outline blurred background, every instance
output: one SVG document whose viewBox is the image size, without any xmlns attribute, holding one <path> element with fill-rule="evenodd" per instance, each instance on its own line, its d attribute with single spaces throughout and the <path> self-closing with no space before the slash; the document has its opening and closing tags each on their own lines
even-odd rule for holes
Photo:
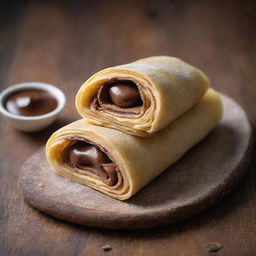
<svg viewBox="0 0 256 256">
<path fill-rule="evenodd" d="M 102 255 L 101 245 L 110 243 L 113 248 L 111 255 L 158 255 L 159 250 L 164 255 L 197 255 L 206 255 L 203 244 L 210 241 L 221 241 L 224 245 L 224 256 L 255 255 L 255 160 L 244 180 L 234 192 L 216 206 L 203 214 L 174 227 L 165 227 L 149 231 L 128 232 L 100 230 L 69 224 L 43 215 L 24 202 L 17 186 L 21 166 L 39 147 L 43 146 L 51 133 L 60 127 L 79 118 L 74 105 L 75 96 L 82 83 L 97 71 L 106 67 L 129 62 L 144 57 L 155 55 L 166 55 L 175 56 L 203 70 L 210 78 L 215 89 L 230 96 L 240 103 L 247 113 L 254 128 L 256 127 L 256 1 L 252 0 L 229 1 L 153 0 L 123 0 L 63 1 L 51 0 L 25 1 L 0 0 L 0 91 L 12 84 L 29 81 L 39 81 L 54 84 L 64 91 L 67 97 L 67 105 L 56 123 L 44 131 L 32 134 L 22 133 L 10 128 L 0 116 L 1 143 L 0 152 L 0 222 L 0 255 L 86 255 Z"/>
<path fill-rule="evenodd" d="M 210 77 L 213 87 L 235 98 L 242 103 L 248 100 L 248 96 L 240 97 L 245 87 L 255 92 L 256 83 L 254 78 L 256 69 L 256 1 L 193 1 L 177 0 L 169 1 L 165 0 L 119 1 L 112 0 L 106 1 L 101 0 L 87 1 L 1 1 L 0 25 L 0 84 L 2 88 L 17 82 L 30 81 L 39 81 L 52 83 L 63 89 L 69 99 L 67 109 L 78 119 L 73 103 L 75 94 L 82 83 L 98 70 L 110 66 L 129 62 L 142 57 L 157 55 L 168 55 L 178 57 L 202 69 Z"/>
</svg>

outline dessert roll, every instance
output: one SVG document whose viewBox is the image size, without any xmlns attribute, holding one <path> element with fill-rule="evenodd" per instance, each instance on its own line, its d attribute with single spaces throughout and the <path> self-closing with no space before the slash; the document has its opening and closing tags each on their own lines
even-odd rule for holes
<svg viewBox="0 0 256 256">
<path fill-rule="evenodd" d="M 164 56 L 146 58 L 127 64 L 105 69 L 95 74 L 84 83 L 80 89 L 76 97 L 76 107 L 81 116 L 86 118 L 94 124 L 114 128 L 134 135 L 143 136 L 147 136 L 165 127 L 172 121 L 189 109 L 203 97 L 209 86 L 209 80 L 203 72 L 177 58 Z"/>
<path fill-rule="evenodd" d="M 118 130 L 100 126 L 96 126 L 83 119 L 72 123 L 55 132 L 48 141 L 46 147 L 46 154 L 48 162 L 56 172 L 63 176 L 80 183 L 85 184 L 110 196 L 122 200 L 128 199 L 153 179 L 164 171 L 169 166 L 178 160 L 182 155 L 203 138 L 216 126 L 221 117 L 222 111 L 222 107 L 220 99 L 217 93 L 210 88 L 200 102 L 159 132 L 145 138 L 128 134 Z"/>
</svg>

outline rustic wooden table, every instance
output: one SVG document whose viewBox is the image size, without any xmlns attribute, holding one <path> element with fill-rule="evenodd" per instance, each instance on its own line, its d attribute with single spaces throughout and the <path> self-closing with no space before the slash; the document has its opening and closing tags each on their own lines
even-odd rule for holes
<svg viewBox="0 0 256 256">
<path fill-rule="evenodd" d="M 0 7 L 0 82 L 1 90 L 15 83 L 27 81 L 41 81 L 56 84 L 66 93 L 68 102 L 66 108 L 57 122 L 46 130 L 38 133 L 28 134 L 13 130 L 1 118 L 0 127 L 1 131 L 0 206 L 0 255 L 149 255 L 198 256 L 202 255 L 251 256 L 256 255 L 256 171 L 254 158 L 244 179 L 232 193 L 214 207 L 203 213 L 180 224 L 147 230 L 131 231 L 114 231 L 90 228 L 74 225 L 50 217 L 32 208 L 24 201 L 17 185 L 21 164 L 45 143 L 51 132 L 67 123 L 79 118 L 74 106 L 74 97 L 82 82 L 99 69 L 116 64 L 128 62 L 141 57 L 155 55 L 171 55 L 179 57 L 205 71 L 211 79 L 213 87 L 237 100 L 246 110 L 255 130 L 256 127 L 256 32 L 255 1 L 221 1 L 221 3 L 206 1 L 155 1 L 76 1 L 16 1 L 2 1 Z M 209 253 L 205 246 L 211 242 L 223 244 L 223 248 L 217 252 Z M 107 244 L 111 245 L 112 250 L 105 252 L 101 247 Z"/>
</svg>

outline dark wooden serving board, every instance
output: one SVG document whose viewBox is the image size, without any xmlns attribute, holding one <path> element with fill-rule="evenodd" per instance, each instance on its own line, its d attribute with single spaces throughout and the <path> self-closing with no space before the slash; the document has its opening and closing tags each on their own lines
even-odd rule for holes
<svg viewBox="0 0 256 256">
<path fill-rule="evenodd" d="M 48 214 L 64 220 L 84 225 L 116 229 L 128 229 L 152 227 L 177 222 L 196 214 L 208 208 L 229 193 L 240 180 L 248 165 L 252 151 L 252 131 L 245 113 L 238 104 L 226 96 L 222 96 L 224 107 L 224 117 L 218 126 L 202 141 L 188 152 L 184 157 L 145 187 L 137 194 L 127 201 L 119 201 L 86 186 L 71 181 L 56 174 L 49 166 L 46 161 L 43 149 L 35 154 L 26 162 L 22 168 L 21 183 L 25 199 L 36 208 Z"/>
</svg>

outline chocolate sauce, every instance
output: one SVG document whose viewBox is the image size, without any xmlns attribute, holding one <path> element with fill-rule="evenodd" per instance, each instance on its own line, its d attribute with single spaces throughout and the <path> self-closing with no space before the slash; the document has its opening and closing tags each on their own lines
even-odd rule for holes
<svg viewBox="0 0 256 256">
<path fill-rule="evenodd" d="M 131 84 L 126 84 L 121 82 L 110 86 L 109 91 L 110 98 L 113 104 L 117 105 L 118 107 L 125 108 L 135 107 L 139 105 L 141 101 L 141 99 L 139 91 L 137 87 Z"/>
<path fill-rule="evenodd" d="M 117 168 L 116 164 L 111 161 L 107 155 L 107 154 L 102 151 L 96 146 L 83 141 L 76 140 L 69 146 L 64 150 L 62 157 L 64 163 L 73 168 L 83 172 L 90 172 L 95 175 L 96 175 L 105 183 L 110 186 L 116 185 L 117 181 Z"/>
<path fill-rule="evenodd" d="M 5 107 L 7 111 L 11 113 L 16 115 L 27 116 L 35 116 L 42 115 L 48 113 L 52 111 L 56 108 L 58 104 L 56 98 L 47 91 L 46 90 L 38 89 L 24 89 L 15 92 L 8 96 L 6 100 L 5 101 Z"/>
<path fill-rule="evenodd" d="M 110 104 L 114 106 L 116 106 L 123 109 L 128 108 L 134 108 L 142 105 L 143 104 L 138 87 L 131 81 L 126 80 L 122 81 L 116 81 L 111 83 L 105 84 L 103 84 L 98 93 L 98 101 L 104 104 Z"/>
</svg>

